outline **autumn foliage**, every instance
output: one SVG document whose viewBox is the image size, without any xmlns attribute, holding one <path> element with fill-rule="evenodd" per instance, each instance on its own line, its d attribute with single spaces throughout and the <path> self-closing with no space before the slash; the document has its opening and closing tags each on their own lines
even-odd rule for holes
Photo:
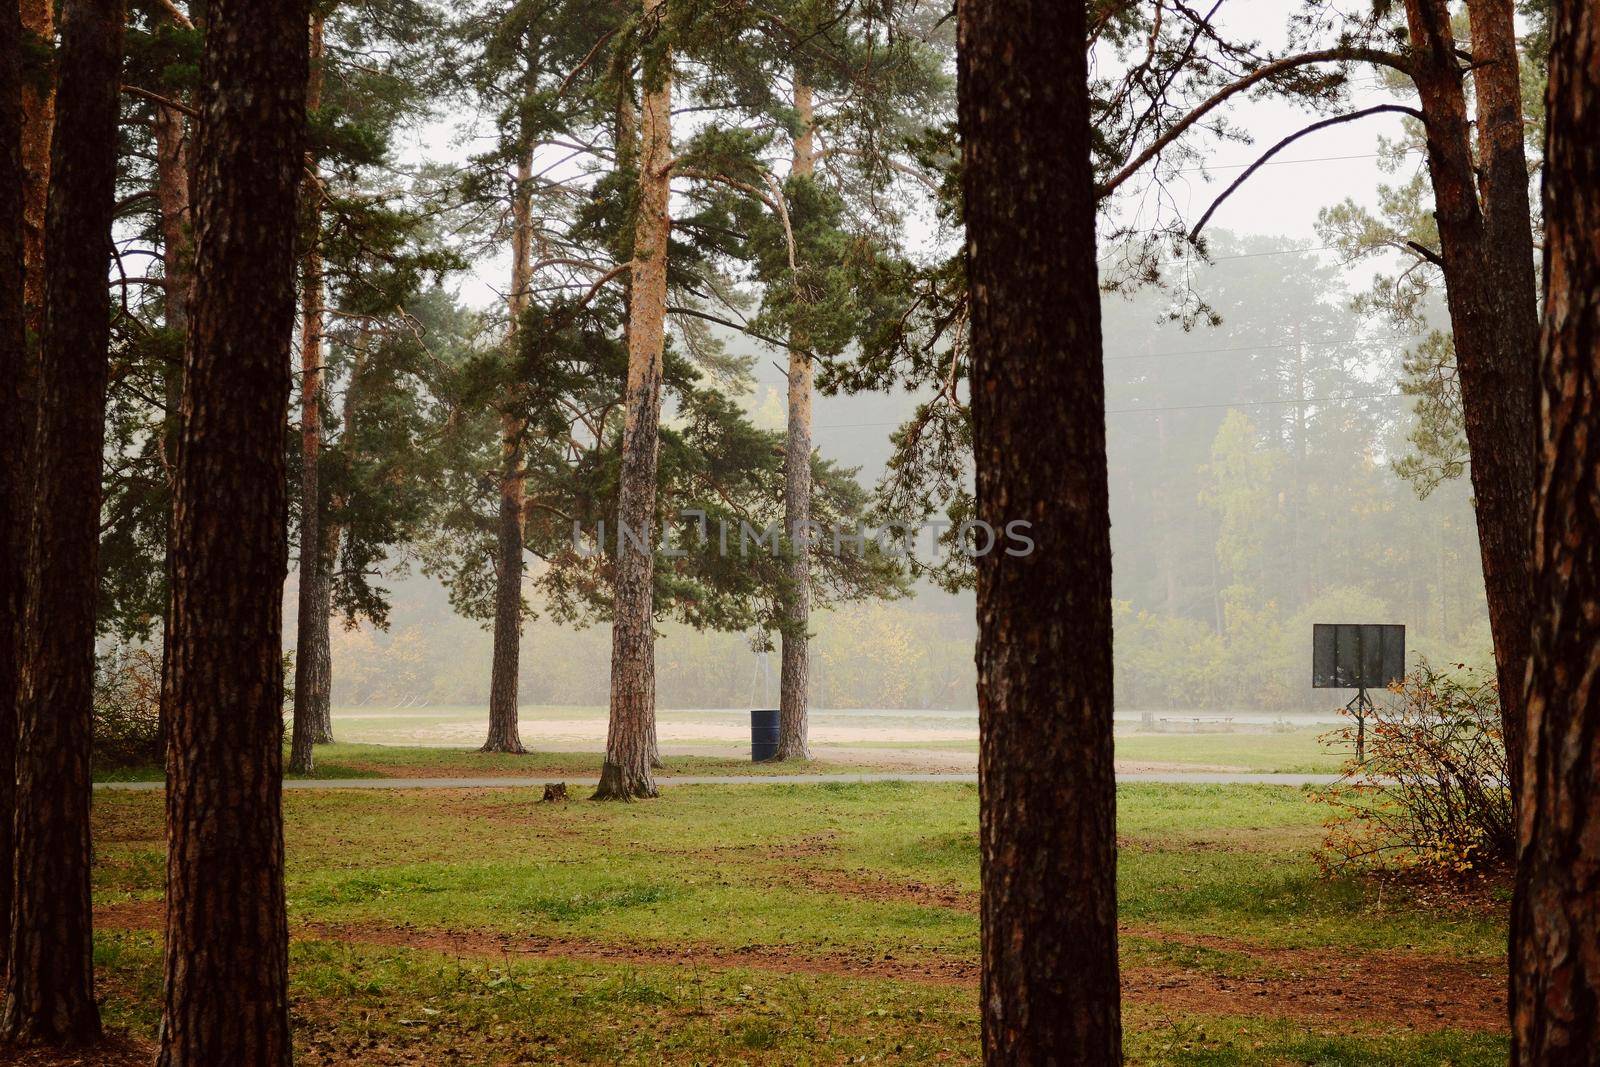
<svg viewBox="0 0 1600 1067">
<path fill-rule="evenodd" d="M 1492 674 L 1458 664 L 1441 671 L 1424 661 L 1367 716 L 1364 763 L 1349 759 L 1339 780 L 1315 796 L 1331 810 L 1319 859 L 1325 870 L 1424 868 L 1443 873 L 1461 874 L 1510 866 L 1516 837 L 1496 683 Z M 1326 742 L 1354 752 L 1356 726 L 1353 721 L 1328 735 Z"/>
</svg>

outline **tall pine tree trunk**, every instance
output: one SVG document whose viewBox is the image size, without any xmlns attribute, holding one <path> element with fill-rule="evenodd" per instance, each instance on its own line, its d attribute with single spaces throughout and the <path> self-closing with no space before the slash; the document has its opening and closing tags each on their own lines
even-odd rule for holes
<svg viewBox="0 0 1600 1067">
<path fill-rule="evenodd" d="M 289 770 L 306 775 L 314 770 L 314 747 L 321 724 L 322 708 L 328 703 L 331 671 L 327 611 L 329 576 L 324 566 L 319 468 L 322 445 L 323 340 L 323 264 L 321 252 L 321 182 L 315 153 L 306 152 L 302 194 L 307 244 L 301 264 L 301 455 L 299 575 L 293 721 Z M 310 52 L 306 107 L 309 113 L 320 107 L 322 91 L 323 17 L 314 13 L 309 30 Z"/>
<path fill-rule="evenodd" d="M 38 419 L 28 566 L 31 582 L 25 608 L 16 760 L 14 889 L 10 954 L 0 1038 L 8 1042 L 70 1044 L 94 1039 L 101 1029 L 93 989 L 89 814 L 95 623 L 102 452 L 110 322 L 104 284 L 110 259 L 124 11 L 121 0 L 71 0 L 63 6 L 51 186 L 46 223 L 44 318 L 36 392 Z"/>
<path fill-rule="evenodd" d="M 24 291 L 23 206 L 27 180 L 22 158 L 22 111 L 21 22 L 18 9 L 0 6 L 0 424 L 9 428 L 0 437 L 0 580 L 0 726 L 0 973 L 7 967 L 12 885 L 12 844 L 19 657 L 27 575 L 24 563 L 31 506 L 27 441 L 32 420 L 31 357 L 28 351 Z"/>
<path fill-rule="evenodd" d="M 1473 44 L 1481 158 L 1474 160 L 1462 68 L 1451 30 L 1447 0 L 1406 0 L 1414 79 L 1428 127 L 1427 146 L 1442 264 L 1459 374 L 1487 602 L 1495 648 L 1503 727 L 1514 791 L 1521 771 L 1524 725 L 1522 690 L 1531 630 L 1528 559 L 1537 436 L 1536 362 L 1537 314 L 1516 57 L 1509 0 L 1474 0 L 1469 6 L 1475 32 Z M 1480 44 L 1487 63 L 1477 63 Z"/>
<path fill-rule="evenodd" d="M 333 579 L 344 529 L 338 518 L 349 504 L 344 494 L 335 494 L 329 502 L 328 515 L 319 524 L 322 539 L 320 573 L 323 579 L 318 590 L 319 600 L 313 617 L 321 621 L 321 633 L 313 636 L 312 643 L 320 661 L 317 668 L 326 680 L 323 684 L 323 699 L 313 710 L 316 717 L 311 730 L 312 744 L 331 744 L 335 741 L 331 718 L 332 675 L 330 621 L 333 615 Z M 361 387 L 371 341 L 371 326 L 363 323 L 356 338 L 350 375 L 343 402 L 343 441 L 348 463 L 355 460 L 359 444 L 358 430 Z"/>
<path fill-rule="evenodd" d="M 314 657 L 312 685 L 316 698 L 310 707 L 309 735 L 312 745 L 334 744 L 331 711 L 332 676 L 331 645 L 331 620 L 333 612 L 333 570 L 336 564 L 341 533 L 339 526 L 329 522 L 325 516 L 318 521 L 320 536 L 318 578 L 312 613 L 313 630 L 307 637 Z"/>
<path fill-rule="evenodd" d="M 785 456 L 785 528 L 790 540 L 789 578 L 792 585 L 786 606 L 786 627 L 781 635 L 780 724 L 777 760 L 810 759 L 808 740 L 809 668 L 810 559 L 804 544 L 811 524 L 811 412 L 813 372 L 806 338 L 792 334 L 788 362 L 788 405 Z M 800 125 L 794 144 L 791 176 L 808 180 L 814 172 L 815 160 L 811 87 L 799 71 L 795 72 L 794 103 Z"/>
<path fill-rule="evenodd" d="M 982 982 L 982 1033 L 986 1063 L 1120 1063 L 1112 732 L 1111 564 L 1094 191 L 1090 167 L 1084 5 L 1053 0 L 969 0 L 958 7 L 958 78 L 971 321 L 971 383 L 979 517 L 1001 531 L 1010 521 L 1029 521 L 1036 548 L 1023 557 L 996 550 L 978 560 Z"/>
<path fill-rule="evenodd" d="M 45 264 L 45 231 L 55 105 L 55 83 L 47 78 L 42 85 L 35 78 L 25 78 L 22 93 L 23 124 L 21 148 L 26 177 L 24 200 L 25 297 L 30 331 L 37 335 L 42 331 Z M 20 16 L 24 33 L 36 44 L 47 46 L 53 42 L 55 0 L 20 0 Z"/>
<path fill-rule="evenodd" d="M 155 110 L 154 133 L 157 151 L 157 193 L 160 215 L 164 288 L 164 318 L 166 329 L 179 336 L 187 332 L 189 294 L 192 281 L 192 259 L 188 156 L 183 114 L 174 108 L 158 106 Z"/>
<path fill-rule="evenodd" d="M 287 489 L 282 441 L 290 391 L 290 333 L 294 325 L 296 198 L 304 168 L 309 9 L 303 2 L 246 3 L 241 0 L 210 0 L 197 106 L 196 169 L 196 280 L 185 360 L 183 415 L 176 494 L 170 647 L 163 693 L 168 725 L 166 810 L 168 847 L 161 1066 L 227 1065 L 277 1067 L 290 1063 L 281 791 L 282 753 L 282 588 L 286 570 Z"/>
<path fill-rule="evenodd" d="M 502 466 L 497 532 L 496 588 L 488 735 L 480 751 L 525 753 L 519 734 L 518 705 L 523 563 L 522 516 L 524 500 L 520 452 L 521 422 L 507 414 L 502 424 Z"/>
<path fill-rule="evenodd" d="M 157 105 L 154 114 L 154 138 L 156 146 L 156 180 L 162 242 L 165 327 L 180 343 L 188 334 L 188 307 L 193 276 L 192 222 L 189 184 L 191 175 L 184 114 L 176 108 Z M 163 561 L 167 582 L 171 582 L 172 516 L 171 502 L 175 477 L 182 385 L 181 356 L 163 370 L 165 414 L 161 455 L 168 500 Z M 163 675 L 170 622 L 170 597 L 163 607 L 162 630 Z M 180 18 L 175 8 L 167 12 L 181 28 L 192 29 L 192 23 Z M 164 719 L 159 724 L 161 742 L 164 747 L 165 728 Z"/>
<path fill-rule="evenodd" d="M 628 326 L 629 357 L 618 517 L 610 704 L 606 755 L 596 799 L 624 799 L 657 795 L 651 767 L 656 755 L 653 586 L 656 486 L 666 304 L 671 150 L 671 54 L 662 39 L 645 41 L 638 196 Z M 645 23 L 658 22 L 665 0 L 642 0 Z"/>
<path fill-rule="evenodd" d="M 1527 689 L 1528 737 L 1519 825 L 1518 881 L 1512 920 L 1511 1008 L 1514 1064 L 1591 1065 L 1600 1062 L 1600 688 L 1600 485 L 1600 147 L 1593 120 L 1600 111 L 1600 12 L 1591 1 L 1566 0 L 1555 5 L 1548 90 L 1543 200 L 1544 208 L 1543 442 L 1533 544 L 1534 603 L 1537 611 Z"/>
<path fill-rule="evenodd" d="M 496 584 L 488 736 L 480 751 L 524 754 L 519 729 L 520 642 L 522 626 L 522 585 L 524 570 L 523 511 L 525 504 L 525 484 L 521 450 L 524 424 L 514 413 L 502 414 L 502 467 L 497 531 Z M 518 330 L 528 305 L 533 229 L 531 199 L 532 147 L 524 143 L 519 150 L 516 187 L 513 200 L 513 251 L 511 289 L 508 299 L 508 358 L 516 366 Z M 536 69 L 530 54 L 526 81 L 530 92 L 537 90 Z"/>
</svg>

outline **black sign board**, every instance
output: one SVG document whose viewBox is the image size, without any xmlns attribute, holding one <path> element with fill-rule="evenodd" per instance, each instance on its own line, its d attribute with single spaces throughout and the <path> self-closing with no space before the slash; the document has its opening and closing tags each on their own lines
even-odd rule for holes
<svg viewBox="0 0 1600 1067">
<path fill-rule="evenodd" d="M 1401 625 L 1377 624 L 1315 624 L 1313 635 L 1313 688 L 1382 689 L 1403 679 L 1405 672 L 1405 627 Z"/>
</svg>

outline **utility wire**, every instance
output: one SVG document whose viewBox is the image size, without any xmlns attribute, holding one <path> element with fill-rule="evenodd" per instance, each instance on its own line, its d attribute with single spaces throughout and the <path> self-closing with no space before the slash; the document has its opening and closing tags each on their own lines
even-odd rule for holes
<svg viewBox="0 0 1600 1067">
<path fill-rule="evenodd" d="M 1180 405 L 1116 409 L 1107 409 L 1107 414 L 1124 414 L 1246 407 L 1323 404 L 1397 398 L 1404 397 L 1409 394 L 1396 391 L 1382 394 L 1365 394 L 1342 396 L 1297 398 L 1256 401 L 1238 401 L 1222 403 Z"/>
<path fill-rule="evenodd" d="M 1195 410 L 1211 410 L 1244 407 L 1327 404 L 1385 399 L 1403 398 L 1409 395 L 1403 392 L 1395 391 L 1386 393 L 1248 401 L 1109 409 L 1104 412 L 1108 415 L 1119 414 L 1156 413 Z M 903 422 L 874 422 L 817 426 L 814 430 L 834 430 L 897 427 Z"/>
<path fill-rule="evenodd" d="M 1106 361 L 1112 361 L 1153 358 L 1165 358 L 1190 355 L 1247 352 L 1269 349 L 1292 349 L 1300 347 L 1347 344 L 1374 345 L 1392 342 L 1404 343 L 1409 342 L 1411 338 L 1396 335 L 1391 337 L 1353 337 L 1320 339 L 1297 342 L 1265 343 L 1241 346 L 1175 350 L 1146 353 L 1136 353 L 1102 357 Z"/>
<path fill-rule="evenodd" d="M 1384 154 L 1375 152 L 1357 154 L 1273 160 L 1261 164 L 1261 166 L 1272 166 L 1305 164 L 1377 158 Z M 1174 173 L 1188 173 L 1232 169 L 1245 169 L 1251 166 L 1249 162 L 1233 164 L 1212 164 L 1177 169 Z M 1422 151 L 1421 147 L 1407 147 L 1400 150 L 1408 154 Z"/>
</svg>

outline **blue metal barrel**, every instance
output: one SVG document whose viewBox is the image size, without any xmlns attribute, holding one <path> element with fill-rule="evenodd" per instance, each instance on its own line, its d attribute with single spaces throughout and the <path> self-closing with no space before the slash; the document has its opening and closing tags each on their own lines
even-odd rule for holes
<svg viewBox="0 0 1600 1067">
<path fill-rule="evenodd" d="M 772 759 L 777 753 L 779 745 L 780 713 L 778 709 L 751 710 L 752 761 L 759 762 Z"/>
</svg>

